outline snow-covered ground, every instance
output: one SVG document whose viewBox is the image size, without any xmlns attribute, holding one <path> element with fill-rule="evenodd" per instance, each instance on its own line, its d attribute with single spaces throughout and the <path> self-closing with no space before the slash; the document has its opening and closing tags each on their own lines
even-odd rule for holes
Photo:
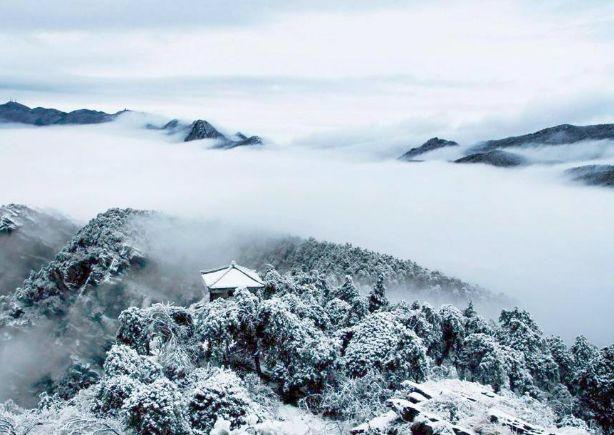
<svg viewBox="0 0 614 435">
<path fill-rule="evenodd" d="M 389 403 L 391 410 L 353 429 L 353 434 L 384 434 L 391 430 L 417 430 L 417 425 L 428 426 L 434 433 L 449 434 L 459 433 L 502 434 L 526 433 L 533 434 L 549 433 L 576 435 L 589 433 L 581 422 L 576 422 L 580 427 L 567 426 L 559 427 L 555 424 L 556 416 L 550 407 L 528 396 L 520 396 L 505 390 L 495 393 L 490 386 L 454 379 L 430 380 L 420 384 L 405 381 L 404 388 Z"/>
</svg>

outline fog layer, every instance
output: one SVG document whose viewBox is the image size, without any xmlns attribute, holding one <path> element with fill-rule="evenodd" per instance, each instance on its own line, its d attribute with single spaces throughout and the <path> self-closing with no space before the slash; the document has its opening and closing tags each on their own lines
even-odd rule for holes
<svg viewBox="0 0 614 435">
<path fill-rule="evenodd" d="M 614 322 L 608 312 L 614 300 L 614 192 L 610 190 L 571 185 L 561 177 L 558 165 L 507 170 L 478 165 L 460 165 L 437 161 L 414 164 L 395 161 L 355 159 L 348 153 L 291 147 L 218 151 L 208 150 L 206 141 L 183 143 L 157 132 L 135 129 L 118 123 L 95 126 L 34 128 L 0 127 L 0 203 L 17 202 L 59 209 L 83 221 L 112 206 L 154 209 L 181 216 L 202 217 L 259 229 L 286 232 L 340 242 L 350 242 L 404 258 L 515 297 L 532 312 L 548 333 L 556 332 L 568 338 L 582 332 L 601 345 L 613 341 Z"/>
</svg>

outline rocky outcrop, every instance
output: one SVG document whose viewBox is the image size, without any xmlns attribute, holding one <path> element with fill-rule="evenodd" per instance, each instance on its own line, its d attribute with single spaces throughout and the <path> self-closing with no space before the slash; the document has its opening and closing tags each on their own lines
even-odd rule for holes
<svg viewBox="0 0 614 435">
<path fill-rule="evenodd" d="M 405 390 L 400 397 L 393 397 L 386 402 L 389 411 L 365 423 L 355 427 L 349 432 L 353 435 L 361 435 L 395 433 L 402 433 L 405 428 L 409 429 L 412 434 L 422 435 L 442 433 L 460 435 L 474 435 L 474 431 L 450 423 L 443 417 L 424 411 L 420 404 L 433 398 L 416 383 L 405 381 Z"/>
<path fill-rule="evenodd" d="M 544 129 L 533 133 L 496 140 L 489 140 L 479 145 L 480 150 L 485 151 L 501 148 L 514 147 L 530 144 L 537 144 L 558 145 L 575 143 L 585 140 L 593 140 L 614 139 L 614 124 L 603 124 L 583 126 L 578 126 L 566 124 L 556 126 Z"/>
<path fill-rule="evenodd" d="M 439 381 L 427 381 L 424 385 L 409 381 L 401 382 L 401 388 L 386 403 L 389 410 L 367 422 L 353 428 L 350 433 L 356 435 L 367 435 L 397 433 L 404 433 L 418 435 L 443 434 L 468 435 L 479 433 L 512 433 L 523 434 L 586 433 L 581 430 L 567 431 L 574 428 L 566 426 L 562 420 L 557 428 L 553 412 L 544 405 L 533 402 L 531 398 L 516 396 L 508 391 L 500 394 L 493 393 L 488 387 L 475 383 L 450 379 Z M 535 409 L 531 409 L 531 403 L 536 403 Z"/>
<path fill-rule="evenodd" d="M 69 112 L 64 112 L 56 109 L 39 107 L 31 108 L 22 104 L 13 101 L 0 105 L 0 122 L 9 122 L 20 123 L 39 126 L 75 124 L 95 124 L 109 122 L 114 120 L 126 110 L 111 114 L 100 111 L 85 109 L 81 109 Z"/>
<path fill-rule="evenodd" d="M 516 154 L 505 151 L 497 150 L 493 150 L 491 151 L 475 153 L 455 160 L 455 163 L 481 163 L 499 167 L 513 167 L 527 164 L 527 160 L 523 157 Z"/>
<path fill-rule="evenodd" d="M 542 434 L 554 435 L 547 432 L 542 428 L 531 424 L 497 409 L 491 409 L 489 412 L 489 419 L 491 423 L 495 423 L 508 428 L 511 432 L 516 434 L 537 435 L 544 435 Z"/>
<path fill-rule="evenodd" d="M 586 184 L 591 185 L 610 187 L 614 187 L 614 165 L 586 165 L 566 170 L 565 172 L 572 180 Z"/>
<path fill-rule="evenodd" d="M 414 160 L 418 156 L 425 153 L 438 149 L 446 147 L 454 146 L 458 146 L 458 143 L 453 141 L 443 139 L 436 137 L 430 139 L 426 142 L 420 146 L 411 149 L 401 156 L 400 155 L 399 160 L 406 160 L 404 161 Z"/>
<path fill-rule="evenodd" d="M 196 120 L 191 124 L 190 130 L 188 134 L 184 140 L 186 142 L 195 140 L 210 139 L 214 139 L 226 142 L 227 138 L 208 122 L 204 120 Z"/>
<path fill-rule="evenodd" d="M 263 145 L 263 141 L 261 137 L 257 136 L 250 136 L 252 137 L 247 137 L 238 141 L 235 142 L 231 141 L 230 146 L 226 146 L 225 148 L 231 148 L 243 146 L 254 146 Z"/>
<path fill-rule="evenodd" d="M 223 149 L 229 149 L 244 146 L 258 146 L 263 144 L 263 140 L 258 136 L 253 136 L 249 137 L 239 132 L 233 137 L 228 137 L 221 133 L 207 121 L 203 120 L 198 120 L 193 122 L 189 129 L 188 133 L 184 140 L 185 142 L 197 140 L 208 139 L 214 140 L 216 143 L 212 148 Z"/>
<path fill-rule="evenodd" d="M 1 215 L 0 218 L 0 234 L 10 234 L 14 232 L 18 227 L 18 224 L 10 217 L 5 215 Z"/>
</svg>

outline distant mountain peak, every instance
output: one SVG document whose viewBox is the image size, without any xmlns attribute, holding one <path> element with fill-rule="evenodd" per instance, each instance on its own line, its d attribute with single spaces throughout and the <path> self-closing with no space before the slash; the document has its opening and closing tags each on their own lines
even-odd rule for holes
<svg viewBox="0 0 614 435">
<path fill-rule="evenodd" d="M 0 108 L 19 109 L 29 110 L 30 108 L 27 106 L 22 104 L 15 101 L 7 101 L 9 102 L 0 105 Z"/>
<path fill-rule="evenodd" d="M 454 141 L 438 138 L 440 137 L 433 137 L 420 146 L 411 149 L 398 158 L 401 160 L 413 160 L 417 156 L 440 148 L 452 146 L 458 146 L 458 143 Z"/>
<path fill-rule="evenodd" d="M 249 137 L 239 131 L 231 138 L 228 137 L 221 133 L 211 124 L 207 121 L 203 120 L 196 120 L 191 124 L 189 134 L 185 137 L 184 142 L 205 139 L 212 139 L 218 141 L 214 148 L 223 149 L 229 149 L 244 146 L 255 146 L 264 144 L 262 138 L 258 136 L 251 136 Z"/>
<path fill-rule="evenodd" d="M 221 133 L 206 120 L 199 119 L 193 122 L 190 128 L 190 131 L 184 140 L 186 142 L 194 140 L 209 139 L 226 139 L 226 137 Z"/>
</svg>

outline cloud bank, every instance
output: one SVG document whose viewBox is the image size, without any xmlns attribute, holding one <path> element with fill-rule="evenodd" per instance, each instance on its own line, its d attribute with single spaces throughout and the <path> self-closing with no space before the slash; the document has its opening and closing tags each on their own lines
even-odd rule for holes
<svg viewBox="0 0 614 435">
<path fill-rule="evenodd" d="M 547 332 L 557 332 L 568 338 L 583 332 L 599 343 L 611 343 L 614 324 L 608 311 L 613 301 L 614 196 L 610 190 L 571 185 L 561 178 L 558 166 L 538 166 L 514 170 L 504 170 L 478 165 L 456 165 L 438 161 L 411 164 L 389 160 L 349 160 L 346 154 L 294 147 L 224 151 L 207 150 L 205 141 L 181 143 L 158 132 L 137 130 L 119 123 L 98 126 L 0 129 L 0 160 L 1 202 L 20 202 L 38 206 L 51 206 L 85 220 L 110 207 L 130 207 L 161 210 L 176 215 L 209 219 L 264 231 L 284 232 L 340 242 L 349 242 L 405 258 L 517 298 L 534 313 Z"/>
</svg>

